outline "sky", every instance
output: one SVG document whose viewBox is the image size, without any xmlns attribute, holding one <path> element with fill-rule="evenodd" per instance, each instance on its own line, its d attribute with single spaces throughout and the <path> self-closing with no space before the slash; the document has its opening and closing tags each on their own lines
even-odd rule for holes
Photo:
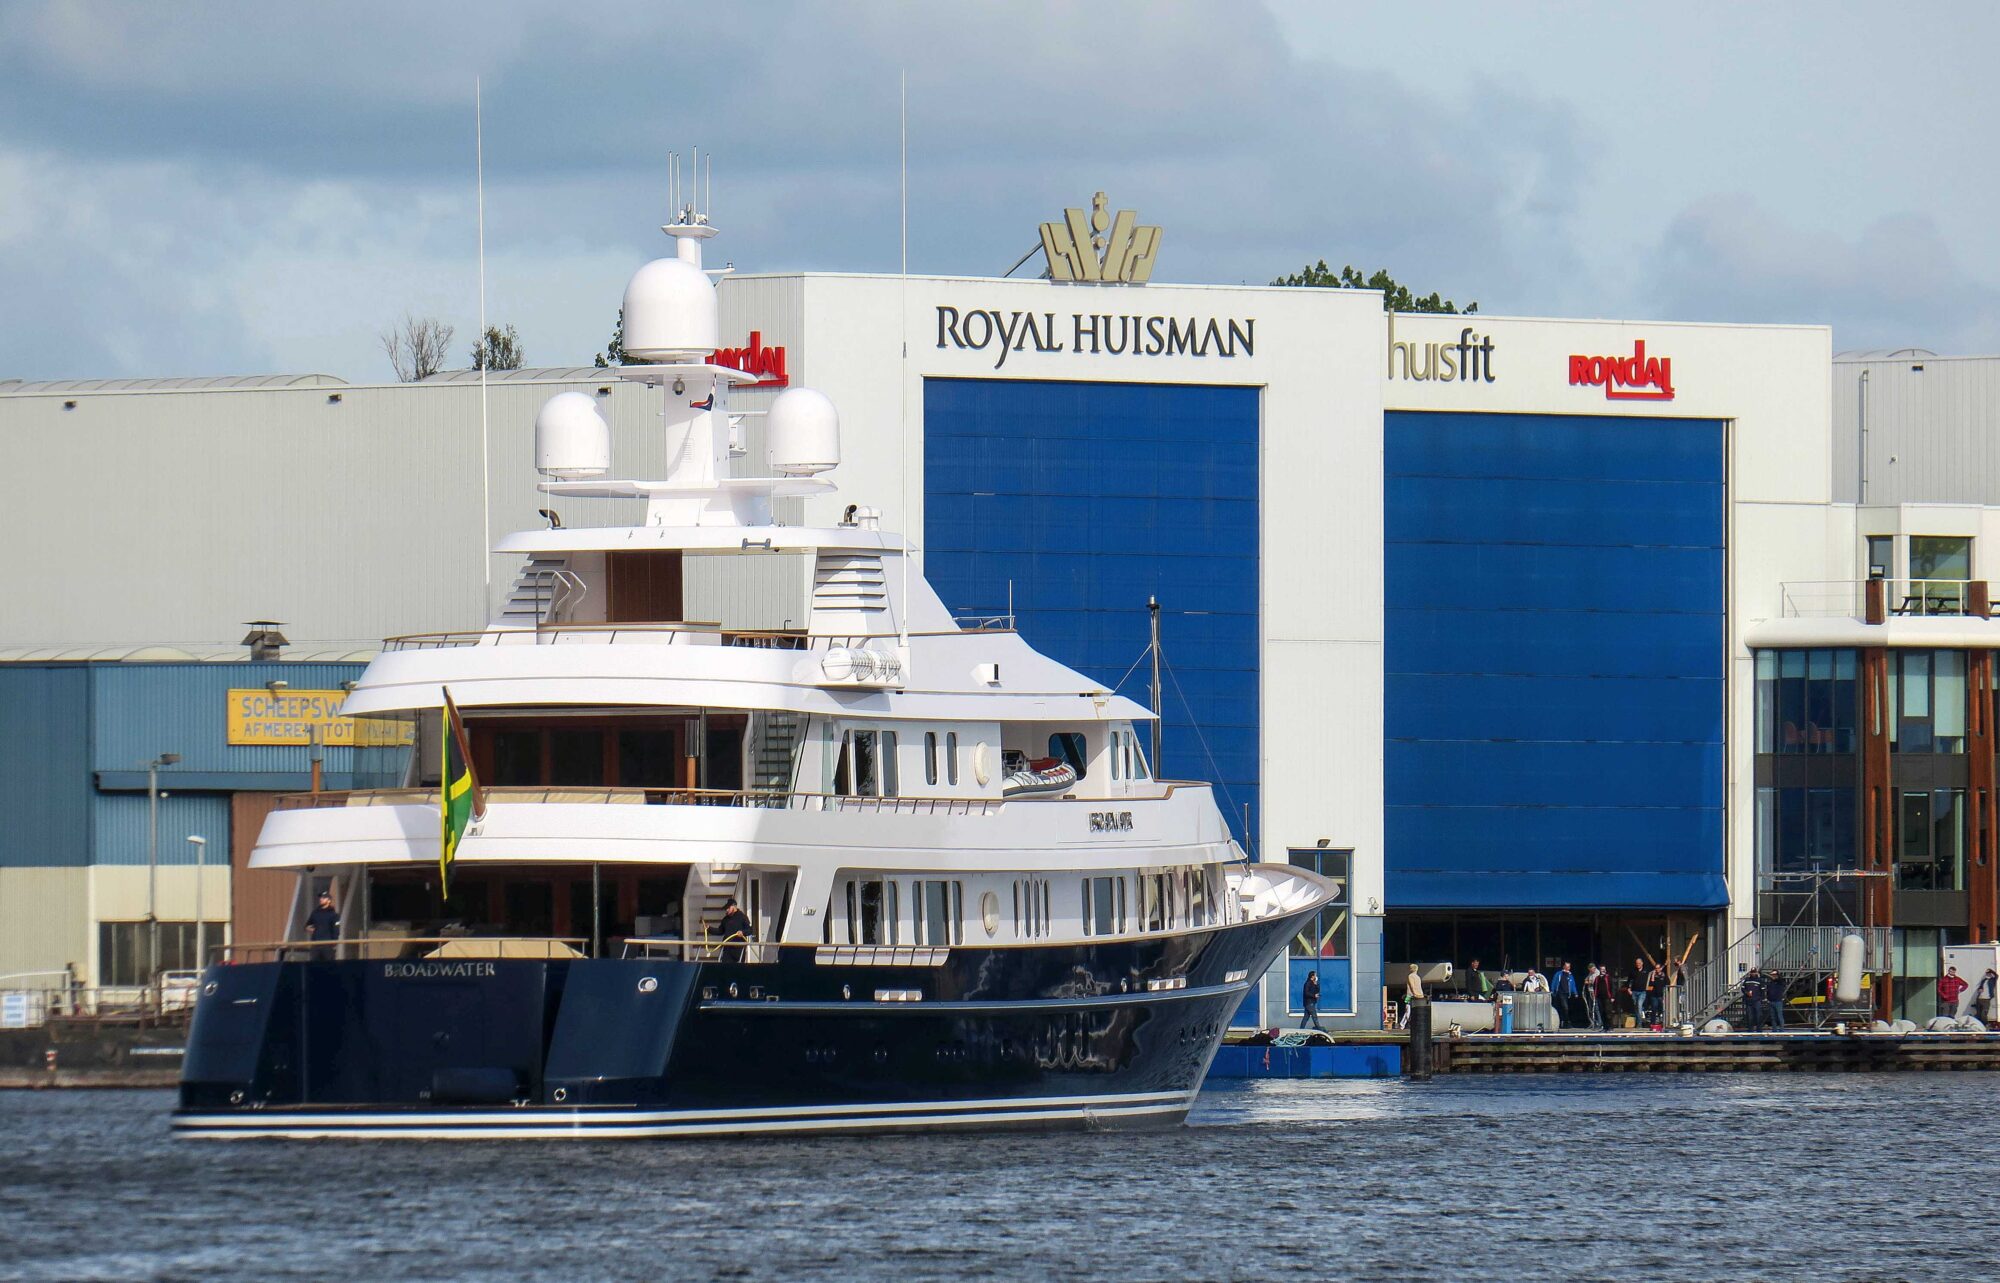
<svg viewBox="0 0 2000 1283">
<path fill-rule="evenodd" d="M 4 2 L 0 7 L 0 379 L 321 372 L 365 382 L 393 377 L 378 336 L 407 312 L 456 326 L 455 364 L 466 365 L 478 315 L 473 82 L 483 92 L 488 319 L 516 326 L 529 364 L 585 364 L 607 341 L 626 277 L 665 249 L 667 153 L 713 157 L 714 254 L 746 270 L 896 271 L 900 77 L 908 84 L 910 270 L 997 276 L 1035 243 L 1037 224 L 1099 191 L 1165 229 L 1155 280 L 1261 284 L 1323 257 L 1502 314 L 1830 324 L 1836 349 L 1911 345 L 1949 353 L 2000 351 L 2000 167 L 1993 164 L 2000 6 L 1812 3 L 1295 5 L 1076 3 L 739 3 L 717 7 L 499 0 L 463 5 L 351 0 L 335 5 Z"/>
</svg>

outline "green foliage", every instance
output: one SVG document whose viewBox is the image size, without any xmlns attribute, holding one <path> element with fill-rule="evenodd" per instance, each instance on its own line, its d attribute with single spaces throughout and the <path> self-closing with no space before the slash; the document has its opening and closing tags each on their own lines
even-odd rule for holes
<svg viewBox="0 0 2000 1283">
<path fill-rule="evenodd" d="M 472 369 L 505 370 L 520 369 L 523 363 L 523 355 L 515 327 L 510 324 L 503 327 L 488 325 L 483 341 L 471 350 Z"/>
<path fill-rule="evenodd" d="M 1365 279 L 1353 265 L 1344 266 L 1336 275 L 1323 259 L 1301 271 L 1273 280 L 1272 285 L 1381 290 L 1386 311 L 1406 313 L 1460 313 L 1461 309 L 1436 292 L 1420 297 L 1393 279 L 1385 269 L 1379 269 Z M 1478 303 L 1472 302 L 1462 309 L 1464 315 L 1478 312 Z"/>
<path fill-rule="evenodd" d="M 610 341 L 605 352 L 598 353 L 593 364 L 599 368 L 607 368 L 612 365 L 623 365 L 627 363 L 623 346 L 623 312 L 621 307 Z"/>
</svg>

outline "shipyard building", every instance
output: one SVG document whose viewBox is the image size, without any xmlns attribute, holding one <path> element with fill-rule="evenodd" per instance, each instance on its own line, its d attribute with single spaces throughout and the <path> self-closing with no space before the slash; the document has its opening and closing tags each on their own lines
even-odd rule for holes
<svg viewBox="0 0 2000 1283">
<path fill-rule="evenodd" d="M 1164 777 L 1208 778 L 1255 858 L 1304 864 L 1341 882 L 1345 901 L 1296 939 L 1244 1022 L 1282 1023 L 1312 970 L 1338 1023 L 1378 1025 L 1384 981 L 1412 961 L 1516 967 L 1674 957 L 1708 985 L 1765 951 L 1814 950 L 1843 922 L 1861 927 L 1901 1010 L 1920 1016 L 1940 945 L 1994 935 L 1991 564 L 2000 476 L 1989 450 L 2000 363 L 1893 354 L 1835 360 L 1826 328 L 1387 314 L 1368 291 L 795 273 L 730 276 L 720 286 L 729 360 L 760 378 L 731 404 L 751 410 L 788 384 L 819 387 L 843 415 L 839 498 L 780 501 L 780 517 L 831 525 L 855 501 L 916 536 L 922 569 L 957 616 L 1012 619 L 1037 648 L 1123 694 L 1149 699 L 1149 602 L 1160 605 Z M 0 385 L 0 435 L 13 476 L 88 477 L 106 501 L 84 505 L 66 488 L 21 486 L 0 515 L 13 546 L 43 550 L 15 567 L 0 698 L 13 763 L 0 772 L 0 858 L 0 934 L 10 971 L 70 965 L 96 983 L 120 974 L 104 924 L 132 920 L 131 870 L 149 859 L 133 786 L 163 751 L 158 849 L 182 856 L 186 832 L 244 851 L 268 796 L 301 786 L 311 746 L 231 744 L 225 701 L 273 682 L 336 691 L 345 668 L 283 676 L 292 652 L 352 658 L 383 635 L 477 628 L 498 612 L 532 621 L 560 610 L 518 561 L 482 551 L 500 534 L 556 518 L 571 527 L 631 518 L 611 500 L 550 502 L 530 485 L 534 410 L 556 391 L 587 392 L 610 420 L 620 475 L 662 471 L 643 389 L 587 367 L 496 375 L 483 435 L 477 381 L 462 372 L 411 385 L 351 386 L 333 378 Z M 760 582 L 728 589 L 685 567 L 683 613 L 786 629 L 805 619 L 811 566 L 774 556 Z M 210 651 L 257 619 L 299 640 L 276 659 Z M 175 863 L 154 874 L 162 919 L 190 914 L 193 874 Z M 756 418 L 745 420 L 746 468 L 761 460 Z"/>
</svg>

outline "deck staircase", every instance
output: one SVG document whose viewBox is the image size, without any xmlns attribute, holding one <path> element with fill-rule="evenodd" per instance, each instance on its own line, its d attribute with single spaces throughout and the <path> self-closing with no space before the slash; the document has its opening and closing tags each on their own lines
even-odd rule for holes
<svg viewBox="0 0 2000 1283">
<path fill-rule="evenodd" d="M 761 793 L 788 793 L 793 790 L 799 753 L 803 743 L 804 717 L 795 713 L 776 711 L 762 711 L 751 714 L 751 790 Z"/>
<path fill-rule="evenodd" d="M 691 938 L 718 941 L 722 935 L 720 925 L 728 900 L 738 897 L 741 878 L 741 866 L 733 863 L 712 863 L 694 866 L 690 898 L 698 897 L 698 911 Z"/>
<path fill-rule="evenodd" d="M 565 559 L 558 556 L 530 556 L 517 577 L 496 622 L 503 626 L 533 628 L 552 621 L 557 609 L 576 584 L 575 578 L 567 573 Z"/>
</svg>

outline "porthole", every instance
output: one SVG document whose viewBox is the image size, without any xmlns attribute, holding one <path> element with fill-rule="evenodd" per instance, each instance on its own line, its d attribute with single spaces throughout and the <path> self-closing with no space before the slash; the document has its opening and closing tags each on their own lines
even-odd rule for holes
<svg viewBox="0 0 2000 1283">
<path fill-rule="evenodd" d="M 658 987 L 657 977 L 647 976 L 640 979 L 637 984 L 637 991 L 642 994 L 650 994 L 656 991 Z"/>
<path fill-rule="evenodd" d="M 983 928 L 989 937 L 996 936 L 1000 923 L 1000 914 L 997 894 L 991 891 L 987 891 L 982 894 L 980 902 Z"/>
</svg>

